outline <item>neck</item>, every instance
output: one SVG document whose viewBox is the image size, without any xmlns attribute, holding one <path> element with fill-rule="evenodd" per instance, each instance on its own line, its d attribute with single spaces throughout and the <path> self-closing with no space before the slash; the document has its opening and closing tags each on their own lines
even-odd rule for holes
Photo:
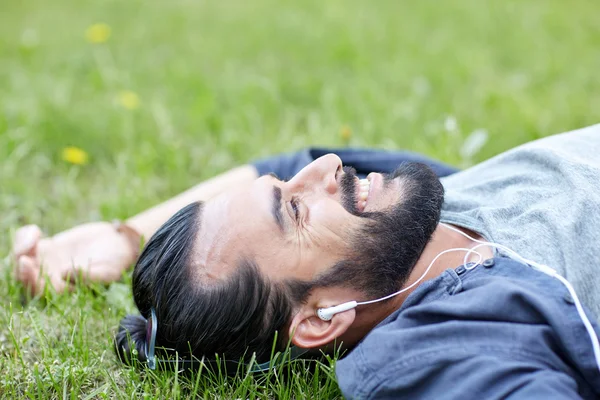
<svg viewBox="0 0 600 400">
<path fill-rule="evenodd" d="M 353 325 L 344 336 L 349 336 L 343 339 L 345 343 L 356 343 L 365 335 L 390 314 L 399 308 L 410 294 L 422 283 L 440 275 L 447 269 L 462 265 L 466 252 L 462 251 L 450 252 L 442 255 L 432 264 L 433 260 L 443 251 L 455 248 L 465 248 L 469 249 L 475 247 L 478 243 L 438 223 L 438 225 L 433 234 L 404 285 L 405 288 L 411 285 L 422 277 L 418 284 L 411 288 L 387 301 L 370 305 L 368 313 L 359 313 Z M 476 250 L 485 259 L 492 257 L 493 253 L 489 247 L 481 247 Z M 477 240 L 483 239 L 480 235 L 466 229 L 455 227 Z M 468 262 L 480 259 L 478 254 L 474 253 L 469 256 Z"/>
</svg>

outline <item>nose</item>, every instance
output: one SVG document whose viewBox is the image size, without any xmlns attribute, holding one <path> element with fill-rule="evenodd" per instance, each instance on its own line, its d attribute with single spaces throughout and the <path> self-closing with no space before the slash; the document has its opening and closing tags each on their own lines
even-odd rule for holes
<svg viewBox="0 0 600 400">
<path fill-rule="evenodd" d="M 330 194 L 335 194 L 338 190 L 338 184 L 336 180 L 336 174 L 342 170 L 342 161 L 336 154 L 327 154 L 317 159 L 305 167 L 292 178 L 289 182 L 290 186 L 296 191 L 315 190 L 324 190 Z"/>
</svg>

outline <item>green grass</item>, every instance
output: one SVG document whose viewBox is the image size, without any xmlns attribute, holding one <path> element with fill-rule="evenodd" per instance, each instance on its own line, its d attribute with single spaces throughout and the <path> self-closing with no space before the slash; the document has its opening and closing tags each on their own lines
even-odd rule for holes
<svg viewBox="0 0 600 400">
<path fill-rule="evenodd" d="M 259 157 L 316 144 L 331 146 L 371 146 L 419 151 L 459 166 L 467 166 L 531 139 L 595 123 L 600 109 L 600 30 L 597 1 L 523 0 L 485 1 L 361 1 L 345 0 L 284 2 L 272 0 L 232 1 L 5 0 L 0 8 L 0 251 L 4 255 L 0 277 L 0 396 L 7 398 L 219 397 L 228 398 L 331 398 L 339 395 L 330 363 L 322 364 L 316 377 L 307 375 L 301 366 L 292 368 L 290 376 L 260 377 L 241 375 L 234 380 L 212 379 L 206 375 L 141 374 L 116 363 L 110 340 L 121 316 L 134 311 L 127 277 L 109 287 L 81 288 L 73 294 L 48 297 L 22 306 L 21 287 L 11 278 L 12 260 L 8 255 L 13 230 L 24 223 L 36 223 L 51 234 L 84 221 L 125 218 L 223 170 Z M 113 33 L 106 44 L 89 44 L 85 39 L 86 28 L 97 21 L 109 24 Z M 61 149 L 71 145 L 84 149 L 91 158 L 86 166 L 73 166 L 61 160 Z M 136 92 L 142 102 L 137 110 L 125 109 L 116 100 L 123 89 Z"/>
</svg>

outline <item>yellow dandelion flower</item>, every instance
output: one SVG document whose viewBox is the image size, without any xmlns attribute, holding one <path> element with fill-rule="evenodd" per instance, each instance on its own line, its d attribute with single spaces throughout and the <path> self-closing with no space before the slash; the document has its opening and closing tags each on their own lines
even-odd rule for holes
<svg viewBox="0 0 600 400">
<path fill-rule="evenodd" d="M 345 125 L 340 129 L 340 135 L 342 139 L 343 140 L 347 142 L 348 141 L 349 141 L 352 135 L 352 132 L 349 126 Z"/>
<path fill-rule="evenodd" d="M 67 162 L 72 164 L 79 165 L 83 165 L 87 164 L 89 157 L 87 153 L 83 150 L 74 146 L 70 146 L 63 149 L 62 154 L 62 159 Z"/>
<path fill-rule="evenodd" d="M 134 110 L 140 107 L 140 101 L 139 97 L 135 92 L 127 90 L 119 92 L 118 100 L 119 104 L 123 107 L 129 110 Z"/>
<path fill-rule="evenodd" d="M 105 42 L 109 39 L 111 34 L 111 30 L 110 26 L 104 23 L 97 23 L 88 27 L 85 33 L 86 38 L 88 42 L 96 44 Z"/>
</svg>

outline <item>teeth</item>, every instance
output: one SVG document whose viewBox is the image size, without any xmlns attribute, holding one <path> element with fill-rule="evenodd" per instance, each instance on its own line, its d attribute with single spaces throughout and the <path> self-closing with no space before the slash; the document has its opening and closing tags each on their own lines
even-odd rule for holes
<svg viewBox="0 0 600 400">
<path fill-rule="evenodd" d="M 358 205 L 363 211 L 366 206 L 366 201 L 368 197 L 370 187 L 370 183 L 369 180 L 365 179 L 361 179 L 360 178 L 359 183 L 358 204 Z"/>
</svg>

